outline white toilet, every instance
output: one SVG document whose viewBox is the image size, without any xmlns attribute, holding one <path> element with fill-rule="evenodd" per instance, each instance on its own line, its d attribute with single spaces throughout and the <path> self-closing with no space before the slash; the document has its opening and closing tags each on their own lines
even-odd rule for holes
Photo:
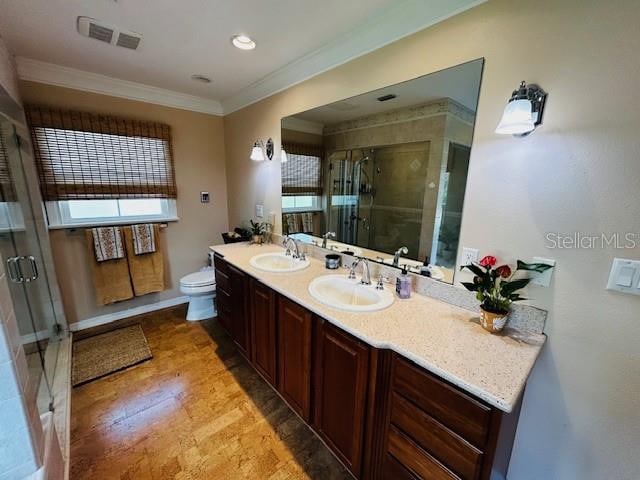
<svg viewBox="0 0 640 480">
<path fill-rule="evenodd" d="M 189 305 L 186 319 L 190 321 L 197 321 L 211 318 L 217 315 L 214 300 L 216 296 L 216 288 L 215 273 L 213 268 L 189 274 L 180 279 L 180 291 L 185 295 L 189 296 Z"/>
</svg>

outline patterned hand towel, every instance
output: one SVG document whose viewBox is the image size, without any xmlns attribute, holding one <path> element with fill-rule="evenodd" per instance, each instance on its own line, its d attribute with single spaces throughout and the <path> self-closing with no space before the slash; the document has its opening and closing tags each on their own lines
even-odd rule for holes
<svg viewBox="0 0 640 480">
<path fill-rule="evenodd" d="M 156 252 L 156 245 L 155 241 L 154 228 L 153 224 L 138 224 L 131 226 L 134 251 L 135 255 L 147 254 Z"/>
<path fill-rule="evenodd" d="M 117 227 L 107 227 L 93 228 L 91 229 L 96 260 L 99 262 L 124 258 L 125 254 L 121 233 L 121 228 L 116 226 Z"/>
<path fill-rule="evenodd" d="M 306 212 L 301 214 L 302 226 L 302 231 L 305 233 L 313 233 L 313 213 L 311 212 Z"/>
</svg>

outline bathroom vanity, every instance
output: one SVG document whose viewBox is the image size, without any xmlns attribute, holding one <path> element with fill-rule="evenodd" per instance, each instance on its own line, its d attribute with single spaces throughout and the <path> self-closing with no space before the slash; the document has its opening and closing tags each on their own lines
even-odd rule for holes
<svg viewBox="0 0 640 480">
<path fill-rule="evenodd" d="M 288 274 L 265 272 L 251 266 L 250 259 L 260 253 L 282 251 L 279 247 L 237 244 L 211 247 L 215 254 L 219 319 L 246 359 L 325 443 L 356 478 L 425 479 L 477 479 L 504 478 L 515 433 L 521 396 L 527 377 L 544 341 L 542 334 L 526 343 L 486 333 L 473 321 L 474 313 L 419 295 L 405 301 L 398 300 L 385 310 L 363 313 L 339 311 L 313 300 L 307 290 L 309 282 L 326 272 L 320 260 L 311 259 L 308 269 Z"/>
</svg>

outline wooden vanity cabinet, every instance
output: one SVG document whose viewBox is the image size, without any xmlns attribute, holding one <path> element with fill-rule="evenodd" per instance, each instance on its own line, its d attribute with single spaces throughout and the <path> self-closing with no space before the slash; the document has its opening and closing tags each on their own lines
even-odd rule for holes
<svg viewBox="0 0 640 480">
<path fill-rule="evenodd" d="M 252 361 L 253 365 L 264 378 L 273 386 L 277 386 L 277 349 L 276 326 L 276 295 L 274 291 L 256 280 L 251 279 L 251 303 L 252 329 L 251 327 Z"/>
<path fill-rule="evenodd" d="M 221 325 L 232 338 L 243 355 L 249 359 L 250 353 L 249 279 L 246 274 L 228 263 L 220 255 L 214 255 L 214 261 L 216 280 L 216 297 L 219 321 Z"/>
<path fill-rule="evenodd" d="M 244 356 L 250 359 L 250 338 L 249 277 L 244 273 L 231 265 L 228 265 L 229 281 L 231 293 L 231 317 L 229 327 L 231 336 Z"/>
<path fill-rule="evenodd" d="M 386 446 L 382 470 L 383 478 L 450 479 L 490 479 L 500 428 L 501 412 L 394 353 L 392 362 L 391 385 L 388 395 L 388 416 L 384 431 Z"/>
<path fill-rule="evenodd" d="M 316 316 L 314 389 L 315 387 L 315 407 L 313 426 L 325 442 L 358 479 L 361 476 L 368 387 L 370 347 L 321 318 Z"/>
<path fill-rule="evenodd" d="M 278 390 L 293 409 L 305 420 L 310 420 L 311 404 L 311 369 L 312 321 L 312 314 L 301 306 L 284 297 L 280 296 L 278 300 L 277 328 L 278 334 Z"/>
<path fill-rule="evenodd" d="M 438 479 L 489 480 L 493 470 L 502 475 L 506 474 L 519 415 L 519 402 L 511 414 L 506 414 L 392 351 L 372 347 L 252 278 L 216 255 L 215 260 L 219 321 L 255 368 L 281 395 L 293 410 L 304 419 L 356 478 L 400 480 Z"/>
<path fill-rule="evenodd" d="M 231 335 L 232 304 L 231 293 L 231 288 L 229 276 L 229 265 L 219 254 L 214 254 L 214 263 L 216 283 L 216 303 L 218 314 L 218 320 L 223 329 L 230 335 Z"/>
</svg>

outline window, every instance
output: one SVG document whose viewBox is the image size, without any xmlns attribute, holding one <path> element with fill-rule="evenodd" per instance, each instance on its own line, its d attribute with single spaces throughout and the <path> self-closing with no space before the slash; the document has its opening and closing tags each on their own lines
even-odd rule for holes
<svg viewBox="0 0 640 480">
<path fill-rule="evenodd" d="M 283 212 L 300 212 L 322 210 L 322 196 L 282 196 L 282 208 Z"/>
<path fill-rule="evenodd" d="M 282 182 L 282 211 L 288 213 L 321 210 L 323 185 L 322 180 L 322 161 L 323 151 L 321 146 L 284 142 L 283 147 L 287 153 L 287 162 L 281 164 Z"/>
<path fill-rule="evenodd" d="M 119 224 L 125 224 L 142 221 L 164 221 L 177 220 L 175 199 L 114 199 L 112 200 L 75 200 L 52 202 L 46 202 L 46 206 L 50 228 L 58 228 L 70 226 L 80 226 L 106 224 L 110 225 Z"/>
<path fill-rule="evenodd" d="M 176 220 L 175 200 L 177 195 L 174 175 L 170 129 L 167 125 L 43 107 L 30 106 L 25 109 L 31 132 L 41 191 L 46 203 L 50 226 L 114 224 L 135 221 Z"/>
</svg>

